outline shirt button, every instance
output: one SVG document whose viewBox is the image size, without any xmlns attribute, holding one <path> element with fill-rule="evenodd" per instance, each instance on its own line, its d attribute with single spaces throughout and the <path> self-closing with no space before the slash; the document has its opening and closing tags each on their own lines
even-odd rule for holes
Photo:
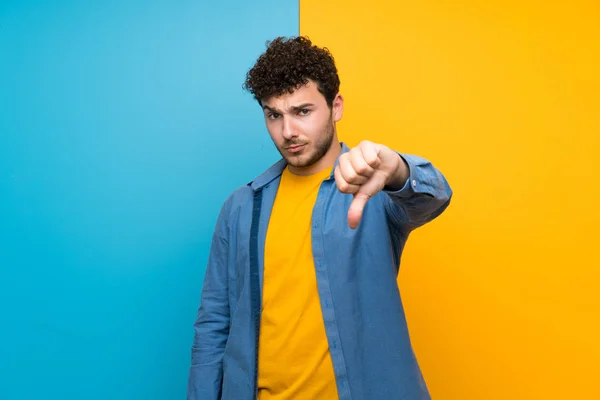
<svg viewBox="0 0 600 400">
<path fill-rule="evenodd" d="M 416 180 L 413 179 L 412 182 L 412 186 L 415 187 L 416 187 L 417 183 Z"/>
</svg>

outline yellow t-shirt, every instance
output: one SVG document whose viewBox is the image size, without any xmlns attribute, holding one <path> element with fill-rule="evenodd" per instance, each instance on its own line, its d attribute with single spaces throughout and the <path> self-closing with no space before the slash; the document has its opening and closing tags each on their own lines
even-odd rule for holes
<svg viewBox="0 0 600 400">
<path fill-rule="evenodd" d="M 338 399 L 337 390 L 319 299 L 312 251 L 311 230 L 312 211 L 320 185 L 330 174 L 329 169 L 310 176 L 296 176 L 286 168 L 283 173 L 271 215 L 266 237 L 265 250 L 263 297 L 263 307 L 259 341 L 258 380 L 259 400 L 289 400 Z"/>
</svg>

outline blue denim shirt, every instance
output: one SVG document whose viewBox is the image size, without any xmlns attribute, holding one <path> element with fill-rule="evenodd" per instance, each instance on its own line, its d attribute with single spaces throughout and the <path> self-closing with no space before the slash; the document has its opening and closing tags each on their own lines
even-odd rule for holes
<svg viewBox="0 0 600 400">
<path fill-rule="evenodd" d="M 340 399 L 424 400 L 430 397 L 412 348 L 397 282 L 397 276 L 402 252 L 411 231 L 439 216 L 449 204 L 452 192 L 445 178 L 429 161 L 417 156 L 399 153 L 409 166 L 410 176 L 403 188 L 397 191 L 382 191 L 368 201 L 358 228 L 354 230 L 348 227 L 347 214 L 353 196 L 341 193 L 336 186 L 333 174 L 321 184 L 313 211 L 311 234 L 319 298 Z M 253 400 L 257 393 L 257 367 L 265 238 L 270 215 L 285 162 L 280 160 L 251 183 L 238 189 L 227 198 L 220 212 L 212 241 L 195 328 L 187 400 Z M 349 151 L 348 147 L 342 143 L 342 152 Z"/>
</svg>

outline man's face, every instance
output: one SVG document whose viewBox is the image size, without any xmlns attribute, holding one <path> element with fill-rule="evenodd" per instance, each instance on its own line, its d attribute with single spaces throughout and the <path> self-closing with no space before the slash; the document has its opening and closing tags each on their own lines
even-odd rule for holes
<svg viewBox="0 0 600 400">
<path fill-rule="evenodd" d="M 270 135 L 279 152 L 286 160 L 295 173 L 302 174 L 308 174 L 317 171 L 311 171 L 315 165 L 326 156 L 335 150 L 335 146 L 339 147 L 334 124 L 341 118 L 343 101 L 338 94 L 330 109 L 323 95 L 318 91 L 316 83 L 310 81 L 307 85 L 301 87 L 292 93 L 270 98 L 262 102 L 266 125 Z"/>
</svg>

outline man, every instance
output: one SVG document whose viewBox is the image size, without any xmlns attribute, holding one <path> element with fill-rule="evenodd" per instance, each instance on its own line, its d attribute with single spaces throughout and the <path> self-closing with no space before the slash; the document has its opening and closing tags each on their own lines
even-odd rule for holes
<svg viewBox="0 0 600 400">
<path fill-rule="evenodd" d="M 364 141 L 351 150 L 337 139 L 336 124 L 343 116 L 343 99 L 339 92 L 339 79 L 333 58 L 327 50 L 316 47 L 305 37 L 274 39 L 246 76 L 245 88 L 251 92 L 262 108 L 268 132 L 283 158 L 252 182 L 236 190 L 223 205 L 213 237 L 195 330 L 187 400 L 377 399 L 421 400 L 430 398 L 412 349 L 396 279 L 402 251 L 410 232 L 441 214 L 449 204 L 452 193 L 443 175 L 423 158 L 396 152 L 383 145 Z"/>
</svg>

